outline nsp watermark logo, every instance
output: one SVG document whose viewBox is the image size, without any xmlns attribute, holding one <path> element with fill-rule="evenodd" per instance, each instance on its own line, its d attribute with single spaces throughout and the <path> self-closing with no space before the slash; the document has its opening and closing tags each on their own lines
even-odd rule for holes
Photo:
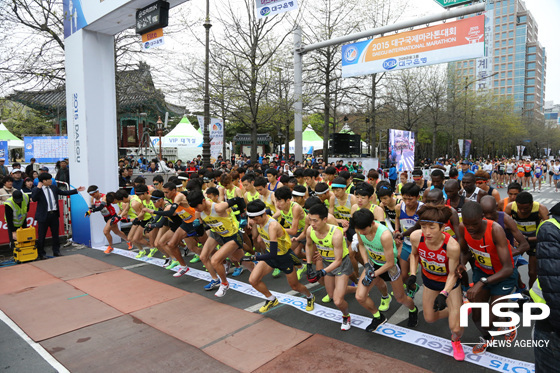
<svg viewBox="0 0 560 373">
<path fill-rule="evenodd" d="M 531 327 L 531 321 L 544 320 L 550 315 L 550 310 L 549 306 L 543 303 L 524 303 L 522 307 L 522 318 L 512 310 L 520 307 L 517 302 L 507 302 L 507 300 L 516 300 L 523 299 L 522 294 L 513 294 L 503 296 L 495 300 L 491 305 L 486 302 L 474 302 L 463 304 L 460 309 L 460 327 L 468 327 L 468 315 L 470 309 L 479 309 L 481 312 L 481 326 L 485 328 L 493 327 L 494 328 L 504 328 L 504 330 L 492 330 L 488 332 L 493 337 L 507 334 L 519 328 L 519 326 L 527 327 Z M 510 319 L 508 321 L 494 321 L 490 326 L 490 310 L 496 318 Z M 540 310 L 540 313 L 533 313 L 533 310 Z"/>
</svg>

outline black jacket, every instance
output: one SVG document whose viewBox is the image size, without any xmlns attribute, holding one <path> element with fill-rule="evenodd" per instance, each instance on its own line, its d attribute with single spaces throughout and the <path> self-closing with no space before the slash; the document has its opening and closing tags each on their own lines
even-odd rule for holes
<svg viewBox="0 0 560 373">
<path fill-rule="evenodd" d="M 540 226 L 537 237 L 538 242 L 536 252 L 538 263 L 538 278 L 547 304 L 550 308 L 550 315 L 547 320 L 550 325 L 557 333 L 560 332 L 560 229 L 555 225 L 547 221 Z M 554 215 L 549 216 L 560 222 L 560 216 Z"/>
<path fill-rule="evenodd" d="M 38 222 L 46 222 L 47 218 L 48 208 L 48 203 L 46 197 L 44 193 L 40 188 L 35 187 L 32 189 L 32 193 L 31 197 L 33 201 L 37 202 L 37 207 L 35 215 L 35 220 Z M 50 185 L 50 187 L 53 193 L 55 201 L 59 202 L 58 201 L 58 196 L 63 195 L 70 196 L 68 195 L 78 194 L 78 190 L 74 189 L 69 191 L 60 190 L 58 187 Z M 57 217 L 60 213 L 57 203 Z"/>
</svg>

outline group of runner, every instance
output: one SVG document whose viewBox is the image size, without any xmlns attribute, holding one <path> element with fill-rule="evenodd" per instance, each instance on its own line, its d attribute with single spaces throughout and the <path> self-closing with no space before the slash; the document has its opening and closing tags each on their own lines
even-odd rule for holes
<svg viewBox="0 0 560 373">
<path fill-rule="evenodd" d="M 522 185 L 524 190 L 529 190 L 532 188 L 533 192 L 540 192 L 543 184 L 547 184 L 547 177 L 550 186 L 555 186 L 557 191 L 559 190 L 556 186 L 560 180 L 560 160 L 536 160 L 532 161 L 528 159 L 522 160 L 508 159 L 510 160 L 500 160 L 492 162 L 488 161 L 484 167 L 485 171 L 487 166 L 492 177 L 498 188 L 505 187 L 514 181 Z"/>
<path fill-rule="evenodd" d="M 504 201 L 489 186 L 489 175 L 484 171 L 464 174 L 461 182 L 446 178 L 442 169 L 431 172 L 431 181 L 425 180 L 419 170 L 412 171 L 412 183 L 404 177 L 395 192 L 388 181 L 380 180 L 376 171 L 370 171 L 367 178 L 328 166 L 321 174 L 317 169 L 296 169 L 292 176 L 284 174 L 280 178 L 276 169 L 248 173 L 239 167 L 228 173 L 206 170 L 190 175 L 181 172 L 164 183 L 161 176 L 154 177 L 153 185 L 146 186 L 142 178 L 134 179 L 133 195 L 123 189 L 103 195 L 94 184 L 87 189 L 92 199 L 87 215 L 99 210 L 105 219 L 104 233 L 109 243 L 106 254 L 113 251 L 111 231 L 128 243 L 128 250 L 138 249 L 138 257 L 153 256 L 159 250 L 166 259 L 165 268 L 178 267 L 173 277 L 180 277 L 190 271 L 181 250 L 190 250 L 197 254 L 194 260 L 201 260 L 211 277 L 204 290 L 217 289 L 215 296 L 223 297 L 229 288 L 228 276 L 231 266 L 235 267 L 232 277 L 250 270 L 249 283 L 267 298 L 259 312 L 266 313 L 280 303 L 268 289 L 263 278 L 271 272 L 277 278 L 283 271 L 291 288 L 306 297 L 306 311 L 314 310 L 315 296 L 301 282 L 304 275 L 309 283 L 321 282 L 327 293 L 322 302 L 332 302 L 342 313 L 341 330 L 350 330 L 351 322 L 347 297 L 353 297 L 372 314 L 372 322 L 365 330 L 372 333 L 388 320 L 383 313 L 389 309 L 393 297 L 409 310 L 408 327 L 417 327 L 418 311 L 414 298 L 420 287 L 418 276 L 424 286 L 422 301 L 424 319 L 429 323 L 448 318 L 454 359 L 465 360 L 460 338 L 464 332 L 459 321 L 460 307 L 465 302 L 492 302 L 506 294 L 527 289 L 515 267 L 523 262 L 522 254 L 529 254 L 529 288 L 536 279 L 536 232 L 539 222 L 547 219 L 548 211 L 516 182 L 508 184 L 508 196 Z M 481 326 L 481 309 L 474 309 L 471 316 L 481 334 L 480 343 L 473 348 L 473 353 L 484 353 L 492 339 L 490 328 Z M 124 220 L 132 221 L 132 226 L 128 234 L 122 233 L 117 223 Z M 377 305 L 369 294 L 374 287 L 381 293 L 381 300 Z M 508 341 L 516 338 L 516 329 L 506 329 L 502 331 Z M 467 263 L 472 270 L 471 280 L 466 270 Z"/>
</svg>

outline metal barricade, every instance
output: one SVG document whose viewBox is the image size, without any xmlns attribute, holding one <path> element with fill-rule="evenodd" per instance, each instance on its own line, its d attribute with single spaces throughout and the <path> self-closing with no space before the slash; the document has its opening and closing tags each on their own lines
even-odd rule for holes
<svg viewBox="0 0 560 373">
<path fill-rule="evenodd" d="M 71 199 L 67 196 L 63 196 L 59 195 L 59 200 L 63 200 L 67 203 L 63 203 L 64 210 L 63 211 L 64 225 L 65 229 L 64 230 L 66 233 L 66 237 L 68 238 L 72 237 L 71 214 Z M 70 185 L 67 183 L 62 181 L 56 180 L 56 183 L 59 184 L 66 186 L 66 190 L 70 190 Z"/>
</svg>

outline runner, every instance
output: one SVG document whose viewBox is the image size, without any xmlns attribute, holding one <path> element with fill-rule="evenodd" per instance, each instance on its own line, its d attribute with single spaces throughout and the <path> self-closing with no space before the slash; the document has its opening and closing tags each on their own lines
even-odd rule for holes
<svg viewBox="0 0 560 373">
<path fill-rule="evenodd" d="M 446 205 L 454 208 L 457 212 L 460 223 L 462 220 L 462 208 L 466 200 L 467 199 L 459 194 L 460 190 L 460 185 L 458 181 L 454 179 L 451 179 L 446 182 L 445 186 L 445 190 L 448 198 L 447 197 Z"/>
<path fill-rule="evenodd" d="M 394 197 L 393 190 L 389 183 L 384 182 L 380 182 L 377 189 L 377 195 L 380 201 L 379 207 L 383 209 L 385 214 L 385 224 L 391 232 L 394 232 L 396 225 L 396 221 L 398 217 L 399 211 L 398 205 L 401 203 L 401 199 L 395 199 Z"/>
<path fill-rule="evenodd" d="M 399 261 L 400 267 L 403 272 L 403 282 L 408 283 L 409 273 L 415 275 L 417 268 L 413 268 L 409 266 L 409 258 L 411 251 L 411 242 L 409 237 L 402 234 L 414 226 L 418 220 L 417 212 L 424 203 L 418 201 L 420 191 L 420 187 L 414 183 L 406 183 L 402 189 L 402 201 L 399 206 L 399 215 L 396 221 L 396 227 L 393 236 L 395 239 L 402 240 L 402 246 L 399 257 Z M 418 290 L 418 285 L 408 286 L 407 293 L 412 299 Z"/>
<path fill-rule="evenodd" d="M 277 189 L 283 186 L 283 184 L 282 183 L 278 181 L 278 172 L 275 168 L 270 168 L 266 170 L 266 176 L 268 180 L 268 183 L 267 188 L 270 192 L 274 193 Z"/>
<path fill-rule="evenodd" d="M 147 253 L 144 247 L 149 247 L 151 243 L 144 238 L 144 229 L 151 218 L 151 214 L 141 212 L 144 207 L 155 210 L 151 201 L 147 186 L 143 184 L 139 184 L 135 189 L 135 195 L 131 195 L 131 207 L 136 212 L 137 216 L 133 221 L 132 225 L 137 227 L 131 241 L 132 241 L 133 245 L 140 249 L 136 258 L 140 258 L 146 255 Z"/>
<path fill-rule="evenodd" d="M 350 222 L 352 206 L 356 204 L 356 197 L 346 192 L 347 187 L 345 178 L 338 177 L 334 179 L 331 188 L 332 192 L 329 198 L 329 213 L 335 216 L 339 225 L 345 230 L 346 236 L 351 238 L 355 231 L 350 227 L 349 222 Z"/>
<path fill-rule="evenodd" d="M 415 306 L 413 300 L 405 294 L 400 268 L 397 262 L 397 248 L 388 228 L 375 221 L 372 211 L 361 209 L 352 214 L 352 222 L 358 234 L 358 246 L 365 268 L 361 275 L 356 294 L 357 301 L 373 315 L 372 323 L 366 328 L 366 332 L 373 332 L 388 320 L 378 309 L 369 295 L 369 293 L 374 285 L 378 287 L 380 282 L 391 282 L 393 293 L 398 302 L 406 306 L 409 310 L 408 327 L 415 327 L 418 323 L 418 310 Z"/>
<path fill-rule="evenodd" d="M 487 171 L 480 170 L 475 173 L 475 185 L 489 195 L 495 198 L 496 202 L 499 203 L 500 199 L 499 191 L 495 188 L 489 185 L 490 180 L 490 176 Z"/>
<path fill-rule="evenodd" d="M 333 225 L 327 224 L 328 211 L 325 205 L 322 204 L 311 207 L 309 211 L 308 217 L 310 225 L 306 233 L 306 254 L 308 265 L 307 273 L 308 281 L 312 283 L 317 282 L 319 279 L 324 278 L 325 287 L 330 298 L 333 299 L 336 306 L 342 313 L 342 319 L 341 330 L 345 331 L 350 329 L 351 325 L 350 315 L 348 311 L 348 304 L 344 298 L 347 291 L 348 280 L 353 271 L 345 239 L 341 228 Z M 322 259 L 323 269 L 314 270 L 312 265 L 313 261 L 313 256 L 317 249 Z"/>
<path fill-rule="evenodd" d="M 543 162 L 541 161 L 536 161 L 534 165 L 534 177 L 532 181 L 533 183 L 533 192 L 535 192 L 535 188 L 537 181 L 539 186 L 539 187 L 538 191 L 540 194 L 542 185 L 543 174 L 546 174 L 546 171 L 543 166 Z"/>
<path fill-rule="evenodd" d="M 501 211 L 505 211 L 506 206 L 511 202 L 514 202 L 517 196 L 522 190 L 522 188 L 520 184 L 516 182 L 513 182 L 508 185 L 507 190 L 508 197 L 505 198 L 498 203 L 498 210 Z"/>
<path fill-rule="evenodd" d="M 424 317 L 427 323 L 432 323 L 444 318 L 448 318 L 448 323 L 451 333 L 453 356 L 457 361 L 463 361 L 465 357 L 460 338 L 463 334 L 463 330 L 460 326 L 460 308 L 462 304 L 461 293 L 457 276 L 455 272 L 460 262 L 461 254 L 459 245 L 456 240 L 443 231 L 444 225 L 451 217 L 451 209 L 446 206 L 423 205 L 418 212 L 421 229 L 414 232 L 410 237 L 412 248 L 410 259 L 411 266 L 415 268 L 420 263 L 424 288 L 422 300 Z M 416 284 L 416 275 L 412 274 L 408 280 L 407 284 L 409 288 Z"/>
<path fill-rule="evenodd" d="M 212 252 L 219 244 L 221 249 L 211 257 L 211 263 L 221 281 L 218 291 L 214 295 L 218 297 L 223 297 L 229 288 L 229 283 L 226 276 L 226 268 L 222 265 L 228 257 L 235 261 L 240 261 L 243 256 L 243 240 L 242 236 L 228 211 L 231 206 L 235 204 L 244 210 L 245 206 L 243 198 L 236 197 L 228 202 L 224 202 L 216 203 L 207 201 L 200 190 L 194 190 L 189 192 L 187 198 L 189 205 L 193 207 L 196 211 L 196 217 L 200 219 L 210 227 L 211 233 L 209 237 L 206 241 L 202 250 L 201 256 L 208 252 Z M 247 269 L 252 270 L 254 266 L 252 262 L 242 262 Z M 266 189 L 265 185 L 262 189 Z"/>
<path fill-rule="evenodd" d="M 413 181 L 420 189 L 418 201 L 422 201 L 423 195 L 426 190 L 430 189 L 432 182 L 424 179 L 423 174 L 421 169 L 414 169 L 412 172 Z"/>
<path fill-rule="evenodd" d="M 532 173 L 533 167 L 529 159 L 526 159 L 523 165 L 524 171 L 523 184 L 525 187 L 524 189 L 528 190 L 530 189 L 530 185 L 529 185 L 532 178 Z"/>
<path fill-rule="evenodd" d="M 511 216 L 517 225 L 522 234 L 527 238 L 531 249 L 527 251 L 529 258 L 529 288 L 532 288 L 533 284 L 536 280 L 537 276 L 537 269 L 536 248 L 537 242 L 536 231 L 541 222 L 548 219 L 548 209 L 543 205 L 533 201 L 533 196 L 528 192 L 522 192 L 517 195 L 514 202 L 509 202 L 505 209 L 505 213 Z"/>
<path fill-rule="evenodd" d="M 480 204 L 468 201 L 463 208 L 463 220 L 462 227 L 464 240 L 460 241 L 462 251 L 461 264 L 457 269 L 457 273 L 460 277 L 466 272 L 465 265 L 471 255 L 475 257 L 475 266 L 472 273 L 474 285 L 467 292 L 467 297 L 470 302 L 488 302 L 492 305 L 500 297 L 512 293 L 517 283 L 518 272 L 514 267 L 512 253 L 504 231 L 498 223 L 484 219 L 482 208 Z M 482 354 L 488 349 L 488 343 L 494 339 L 489 332 L 490 328 L 481 326 L 481 311 L 478 307 L 472 310 L 472 318 L 481 335 L 479 344 L 473 346 L 473 353 Z M 513 341 L 516 337 L 517 333 L 514 327 L 508 329 L 502 328 L 498 330 L 504 332 L 506 340 Z M 494 315 L 490 313 L 490 325 L 494 320 Z"/>
<path fill-rule="evenodd" d="M 260 196 L 259 198 L 262 200 L 270 211 L 272 216 L 276 212 L 275 199 L 273 193 L 267 187 L 268 184 L 266 179 L 263 177 L 257 177 L 253 183 L 256 189 Z"/>
<path fill-rule="evenodd" d="M 293 290 L 305 295 L 307 299 L 306 311 L 312 311 L 314 307 L 315 298 L 304 285 L 299 282 L 293 267 L 302 265 L 302 262 L 290 248 L 291 242 L 287 233 L 281 225 L 267 214 L 265 204 L 260 200 L 256 200 L 249 203 L 247 207 L 247 212 L 249 217 L 256 225 L 256 229 L 253 230 L 253 242 L 261 241 L 265 243 L 266 253 L 259 255 L 244 256 L 242 261 L 258 261 L 249 278 L 250 284 L 258 291 L 263 294 L 266 298 L 265 304 L 260 308 L 259 312 L 266 313 L 279 304 L 278 298 L 272 295 L 263 281 L 263 277 L 275 269 L 279 269 L 286 274 L 286 278 L 290 286 Z M 277 193 L 284 188 L 278 188 L 275 193 Z"/>
<path fill-rule="evenodd" d="M 86 213 L 86 217 L 90 216 L 92 212 L 100 211 L 105 221 L 105 225 L 103 229 L 103 233 L 108 242 L 108 248 L 104 251 L 107 255 L 113 251 L 113 242 L 111 232 L 128 242 L 127 243 L 129 250 L 132 248 L 132 243 L 128 241 L 127 236 L 118 228 L 118 222 L 122 219 L 116 212 L 112 204 L 116 201 L 116 197 L 115 193 L 111 192 L 106 195 L 100 193 L 98 187 L 95 185 L 90 185 L 87 190 L 88 194 L 91 196 L 90 207 Z"/>
<path fill-rule="evenodd" d="M 292 200 L 292 191 L 287 187 L 281 187 L 275 193 L 275 198 L 278 209 L 277 213 L 273 216 L 274 219 L 279 221 L 279 222 L 288 234 L 291 240 L 291 250 L 301 259 L 305 258 L 305 254 L 303 252 L 304 242 L 297 240 L 297 237 L 304 233 L 305 226 L 306 214 L 302 207 Z M 306 270 L 306 264 L 304 264 L 297 274 L 299 279 Z"/>
<path fill-rule="evenodd" d="M 487 195 L 487 193 L 478 187 L 476 185 L 475 180 L 475 175 L 472 173 L 468 173 L 463 176 L 461 183 L 462 183 L 463 189 L 460 194 L 460 195 L 464 196 L 467 200 L 470 200 L 476 202 L 480 202 L 480 199 L 485 195 Z"/>
</svg>

